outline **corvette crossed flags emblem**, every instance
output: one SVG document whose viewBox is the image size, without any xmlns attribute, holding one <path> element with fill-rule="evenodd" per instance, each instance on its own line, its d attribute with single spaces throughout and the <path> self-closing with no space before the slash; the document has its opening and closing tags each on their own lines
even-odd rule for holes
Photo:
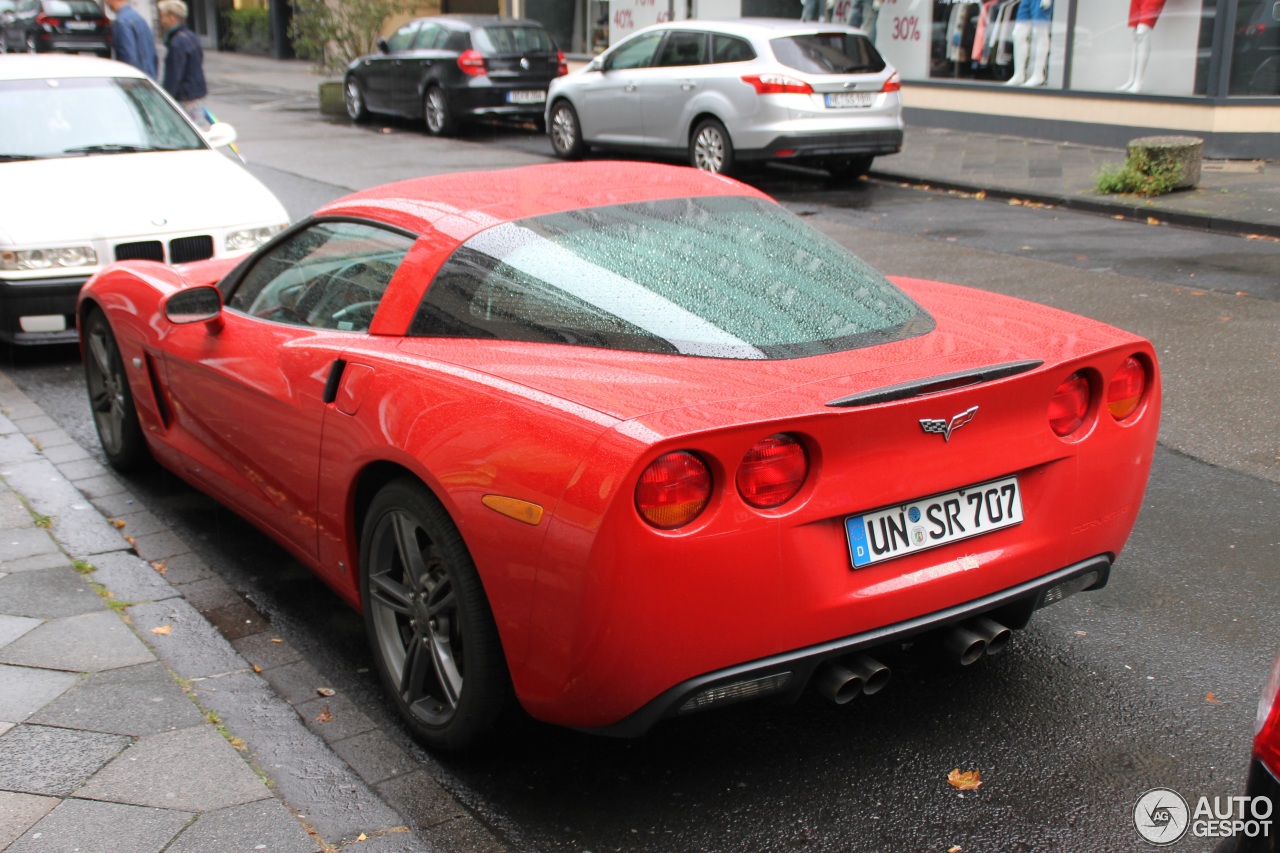
<svg viewBox="0 0 1280 853">
<path fill-rule="evenodd" d="M 920 425 L 925 433 L 939 434 L 943 436 L 945 442 L 949 442 L 951 433 L 971 421 L 978 410 L 978 405 L 954 416 L 950 420 L 934 419 L 920 419 Z"/>
</svg>

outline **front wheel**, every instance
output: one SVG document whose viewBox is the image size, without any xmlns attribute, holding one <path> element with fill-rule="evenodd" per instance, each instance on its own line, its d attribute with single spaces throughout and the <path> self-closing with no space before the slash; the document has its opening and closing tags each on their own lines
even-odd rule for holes
<svg viewBox="0 0 1280 853">
<path fill-rule="evenodd" d="M 147 458 L 148 452 L 117 341 L 104 314 L 98 310 L 92 310 L 85 319 L 85 375 L 91 410 L 101 445 L 109 463 L 118 470 L 125 471 L 135 467 Z"/>
<path fill-rule="evenodd" d="M 381 678 L 413 733 L 427 746 L 447 750 L 462 750 L 490 732 L 511 704 L 510 680 L 496 626 L 477 572 L 458 531 L 437 499 L 418 480 L 402 479 L 391 482 L 376 495 L 366 515 L 361 540 L 361 591 L 366 631 Z"/>
<path fill-rule="evenodd" d="M 370 117 L 362 89 L 358 81 L 353 78 L 348 77 L 344 84 L 344 103 L 347 114 L 352 122 L 359 123 L 366 121 Z"/>
<path fill-rule="evenodd" d="M 451 136 L 457 131 L 457 124 L 450 111 L 445 93 L 439 86 L 431 86 L 424 97 L 424 118 L 428 132 L 435 136 Z"/>
<path fill-rule="evenodd" d="M 723 124 L 714 119 L 704 119 L 696 127 L 690 141 L 689 150 L 690 164 L 697 169 L 714 174 L 730 174 L 733 170 L 735 157 L 733 145 L 729 135 Z"/>
<path fill-rule="evenodd" d="M 565 100 L 557 102 L 552 108 L 548 130 L 554 154 L 561 159 L 572 160 L 580 159 L 585 153 L 587 148 L 582 138 L 580 122 L 573 106 Z"/>
</svg>

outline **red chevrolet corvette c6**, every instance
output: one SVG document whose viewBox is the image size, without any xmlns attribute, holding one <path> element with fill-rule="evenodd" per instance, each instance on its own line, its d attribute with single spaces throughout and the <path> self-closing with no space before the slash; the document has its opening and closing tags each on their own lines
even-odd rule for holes
<svg viewBox="0 0 1280 853">
<path fill-rule="evenodd" d="M 211 261 L 176 267 L 138 260 L 111 265 L 85 285 L 78 309 L 89 394 L 104 452 L 122 470 L 151 457 L 269 533 L 363 614 L 378 670 L 408 725 L 426 745 L 458 749 L 491 732 L 514 702 L 540 721 L 618 734 L 639 734 L 658 721 L 757 697 L 792 699 L 810 687 L 838 702 L 881 688 L 889 674 L 877 650 L 934 643 L 964 663 L 996 650 L 1041 607 L 1105 582 L 1139 512 L 1157 435 L 1160 393 L 1156 356 L 1147 340 L 1090 319 L 991 293 L 929 281 L 886 278 L 759 192 L 726 178 L 670 166 L 592 162 L 423 178 L 373 188 L 330 203 L 240 262 Z"/>
</svg>

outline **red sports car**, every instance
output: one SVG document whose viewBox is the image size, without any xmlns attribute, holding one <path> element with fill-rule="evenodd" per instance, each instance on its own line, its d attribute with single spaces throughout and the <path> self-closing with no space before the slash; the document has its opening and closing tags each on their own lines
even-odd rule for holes
<svg viewBox="0 0 1280 853">
<path fill-rule="evenodd" d="M 381 186 L 334 201 L 241 261 L 116 263 L 86 284 L 78 307 L 89 394 L 106 456 L 121 469 L 151 457 L 266 530 L 363 614 L 379 671 L 411 729 L 429 746 L 461 748 L 490 730 L 513 700 L 540 721 L 619 734 L 639 734 L 657 721 L 756 697 L 794 698 L 810 685 L 840 703 L 887 680 L 877 648 L 932 640 L 965 663 L 997 649 L 1042 606 L 1105 583 L 1139 511 L 1157 436 L 1160 390 L 1155 352 L 1146 340 L 1093 320 L 998 295 L 924 280 L 889 280 L 754 189 L 722 177 L 671 166 L 594 162 L 432 177 Z"/>
</svg>

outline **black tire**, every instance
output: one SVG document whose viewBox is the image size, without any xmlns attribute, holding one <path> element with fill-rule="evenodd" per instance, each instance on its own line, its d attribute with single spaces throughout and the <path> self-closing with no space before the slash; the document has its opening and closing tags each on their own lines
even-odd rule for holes
<svg viewBox="0 0 1280 853">
<path fill-rule="evenodd" d="M 869 171 L 874 160 L 874 155 L 857 155 L 848 157 L 833 158 L 825 162 L 825 166 L 831 177 L 840 181 L 855 181 L 866 175 Z"/>
<path fill-rule="evenodd" d="M 568 101 L 560 100 L 553 105 L 550 115 L 550 122 L 547 128 L 554 154 L 561 159 L 570 160 L 582 159 L 588 149 L 582 138 L 581 125 L 575 109 Z"/>
<path fill-rule="evenodd" d="M 361 540 L 361 591 L 366 632 L 379 673 L 405 723 L 425 746 L 443 750 L 462 750 L 489 734 L 511 706 L 512 691 L 502 647 L 483 587 L 462 538 L 437 499 L 418 481 L 406 478 L 390 482 L 376 495 L 366 514 Z"/>
<path fill-rule="evenodd" d="M 729 175 L 733 172 L 735 165 L 735 153 L 731 138 L 722 123 L 715 119 L 704 119 L 697 124 L 690 138 L 689 147 L 689 162 L 693 167 L 709 173 Z"/>
<path fill-rule="evenodd" d="M 355 78 L 348 76 L 344 82 L 343 91 L 345 109 L 351 121 L 355 123 L 363 123 L 369 119 L 369 113 L 364 95 L 360 84 Z"/>
<path fill-rule="evenodd" d="M 140 424 L 128 379 L 116 339 L 105 316 L 100 310 L 94 309 L 85 317 L 85 373 L 91 411 L 102 448 L 110 465 L 121 472 L 133 469 L 150 457 Z"/>
<path fill-rule="evenodd" d="M 423 104 L 424 119 L 427 130 L 432 136 L 453 136 L 457 131 L 457 123 L 450 110 L 445 92 L 440 86 L 430 86 L 424 95 Z"/>
</svg>

